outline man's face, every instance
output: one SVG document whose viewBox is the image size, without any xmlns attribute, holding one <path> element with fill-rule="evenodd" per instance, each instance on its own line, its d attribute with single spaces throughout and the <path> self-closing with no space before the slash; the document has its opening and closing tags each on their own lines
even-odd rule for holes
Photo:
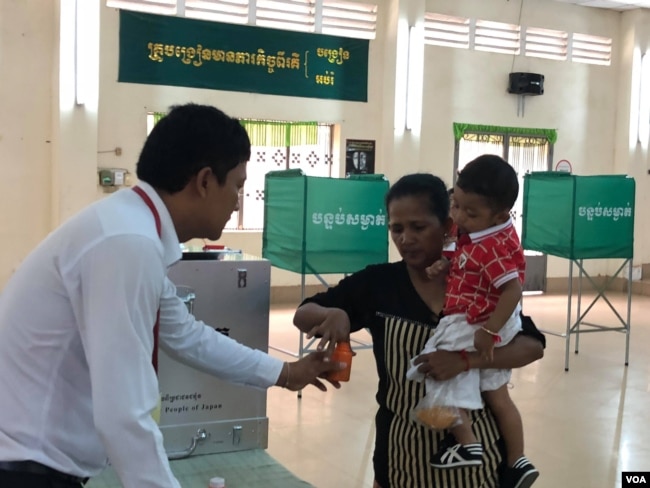
<svg viewBox="0 0 650 488">
<path fill-rule="evenodd" d="M 216 240 L 220 238 L 224 227 L 231 218 L 232 213 L 239 210 L 239 197 L 244 185 L 247 176 L 246 169 L 246 162 L 242 162 L 229 172 L 223 185 L 219 185 L 216 176 L 212 175 L 212 182 L 206 210 L 207 214 L 207 220 L 206 237 L 211 240 Z"/>
</svg>

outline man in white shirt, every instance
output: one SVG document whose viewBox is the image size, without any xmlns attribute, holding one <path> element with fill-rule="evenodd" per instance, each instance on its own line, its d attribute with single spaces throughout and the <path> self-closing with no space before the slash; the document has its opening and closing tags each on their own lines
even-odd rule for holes
<svg viewBox="0 0 650 488">
<path fill-rule="evenodd" d="M 276 385 L 296 391 L 310 384 L 327 389 L 317 376 L 343 366 L 328 361 L 322 352 L 312 354 L 290 364 L 240 344 L 194 318 L 176 295 L 175 287 L 166 276 L 168 268 L 181 258 L 180 243 L 193 238 L 218 239 L 232 212 L 238 209 L 238 198 L 246 177 L 246 163 L 250 156 L 250 139 L 239 122 L 213 107 L 190 104 L 176 107 L 155 126 L 145 143 L 137 165 L 138 187 L 121 191 L 86 208 L 47 237 L 22 263 L 0 296 L 0 487 L 79 487 L 89 477 L 97 475 L 110 461 L 125 488 L 176 488 L 180 486 L 170 470 L 160 431 L 152 417 L 160 399 L 155 368 L 158 341 L 169 355 L 196 368 L 232 382 L 260 387 Z"/>
</svg>

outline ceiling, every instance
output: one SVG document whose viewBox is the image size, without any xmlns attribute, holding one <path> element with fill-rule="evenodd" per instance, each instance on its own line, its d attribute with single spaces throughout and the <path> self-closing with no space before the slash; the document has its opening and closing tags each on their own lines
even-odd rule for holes
<svg viewBox="0 0 650 488">
<path fill-rule="evenodd" d="M 597 7 L 611 9 L 621 11 L 642 8 L 650 8 L 650 0 L 555 0 L 565 3 L 569 3 L 584 6 Z"/>
</svg>

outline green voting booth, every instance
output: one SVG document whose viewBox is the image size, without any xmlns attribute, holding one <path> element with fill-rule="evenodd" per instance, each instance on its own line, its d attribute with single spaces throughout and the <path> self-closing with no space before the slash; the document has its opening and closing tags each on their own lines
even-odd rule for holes
<svg viewBox="0 0 650 488">
<path fill-rule="evenodd" d="M 324 285 L 328 286 L 321 275 L 331 273 L 352 273 L 372 264 L 382 263 L 388 261 L 388 243 L 387 220 L 384 200 L 389 184 L 383 175 L 352 175 L 345 179 L 305 176 L 300 169 L 268 172 L 265 178 L 264 203 L 264 223 L 262 256 L 270 261 L 273 266 L 301 274 L 301 295 L 304 300 L 305 275 L 315 275 Z M 301 333 L 299 357 L 305 351 Z"/>
<path fill-rule="evenodd" d="M 524 249 L 537 251 L 565 258 L 570 261 L 569 274 L 569 289 L 566 333 L 560 335 L 566 339 L 565 370 L 568 372 L 570 335 L 576 334 L 575 352 L 578 353 L 579 332 L 619 331 L 626 334 L 625 364 L 628 365 L 631 299 L 631 286 L 628 286 L 626 319 L 622 317 L 606 296 L 607 287 L 617 276 L 626 270 L 631 283 L 633 249 L 635 186 L 634 179 L 623 175 L 579 176 L 561 172 L 534 172 L 524 176 L 524 191 L 522 241 Z M 622 263 L 618 270 L 602 284 L 597 284 L 584 269 L 584 259 L 623 259 Z M 606 302 L 621 323 L 621 327 L 608 327 L 587 322 L 583 319 L 600 297 Z M 582 278 L 588 280 L 598 293 L 593 301 L 582 312 Z M 579 271 L 576 321 L 572 317 L 573 283 L 573 269 L 575 264 Z M 581 325 L 589 327 L 581 329 Z"/>
</svg>

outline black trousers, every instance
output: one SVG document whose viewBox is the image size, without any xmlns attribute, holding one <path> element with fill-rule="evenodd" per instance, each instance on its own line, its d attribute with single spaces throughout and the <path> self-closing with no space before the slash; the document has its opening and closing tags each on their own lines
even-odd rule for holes
<svg viewBox="0 0 650 488">
<path fill-rule="evenodd" d="M 59 479 L 53 476 L 20 472 L 0 470 L 0 488 L 79 488 L 83 486 L 81 483 Z"/>
</svg>

